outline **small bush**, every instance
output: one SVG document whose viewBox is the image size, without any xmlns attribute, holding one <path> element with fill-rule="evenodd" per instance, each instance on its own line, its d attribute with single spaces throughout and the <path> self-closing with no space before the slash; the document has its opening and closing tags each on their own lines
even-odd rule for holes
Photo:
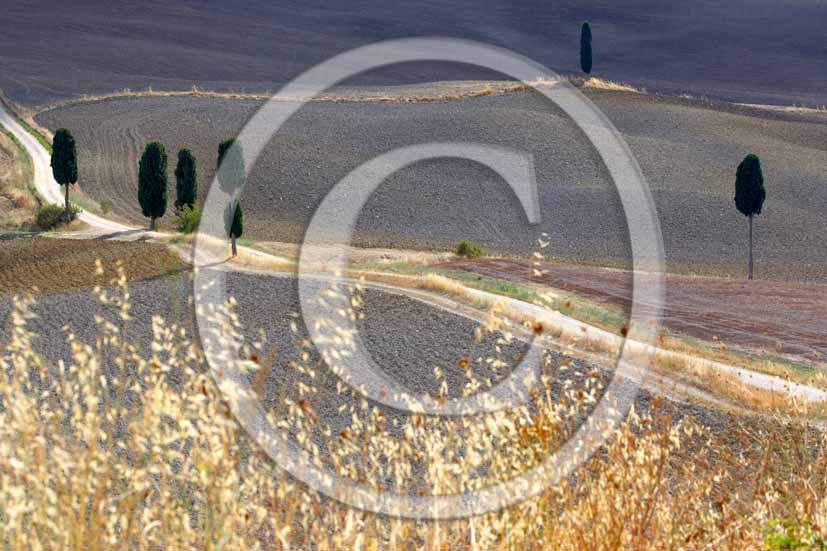
<svg viewBox="0 0 827 551">
<path fill-rule="evenodd" d="M 76 219 L 80 211 L 79 207 L 75 205 L 70 205 L 70 210 L 68 220 L 63 206 L 50 204 L 42 206 L 38 209 L 35 220 L 36 226 L 42 230 L 46 231 L 51 230 L 62 224 L 66 224 Z"/>
<path fill-rule="evenodd" d="M 176 214 L 176 227 L 179 232 L 186 233 L 192 233 L 197 229 L 200 219 L 200 211 L 197 205 L 191 207 L 188 205 L 184 205 Z"/>
<path fill-rule="evenodd" d="M 485 255 L 485 250 L 481 246 L 471 242 L 464 240 L 460 242 L 456 248 L 456 254 L 467 258 L 476 258 L 481 257 Z"/>
<path fill-rule="evenodd" d="M 99 205 L 101 213 L 105 215 L 109 213 L 113 210 L 113 205 L 111 201 L 107 199 L 104 199 L 99 202 Z"/>
<path fill-rule="evenodd" d="M 789 518 L 783 519 L 774 519 L 770 521 L 764 540 L 766 548 L 771 551 L 780 551 L 801 549 L 812 550 L 827 550 L 827 541 L 814 530 L 813 525 L 809 520 L 800 521 Z"/>
</svg>

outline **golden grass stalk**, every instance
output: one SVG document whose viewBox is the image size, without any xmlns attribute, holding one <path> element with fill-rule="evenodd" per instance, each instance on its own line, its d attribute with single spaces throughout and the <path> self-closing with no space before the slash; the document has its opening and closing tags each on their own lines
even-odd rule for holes
<svg viewBox="0 0 827 551">
<path fill-rule="evenodd" d="M 154 318 L 151 350 L 139 350 L 121 337 L 131 317 L 125 276 L 122 270 L 111 286 L 99 291 L 107 312 L 97 318 L 98 335 L 94 343 L 84 343 L 67 333 L 73 356 L 53 367 L 37 355 L 31 330 L 32 298 L 15 299 L 8 340 L 0 357 L 0 538 L 8 549 L 320 549 L 470 549 L 474 550 L 759 549 L 773 538 L 789 537 L 805 546 L 822 536 L 827 522 L 827 459 L 824 435 L 780 419 L 759 422 L 684 409 L 658 399 L 640 403 L 621 426 L 607 435 L 602 451 L 578 468 L 574 476 L 511 508 L 470 519 L 435 522 L 416 522 L 379 516 L 349 508 L 311 492 L 281 471 L 243 432 L 229 411 L 233 401 L 204 370 L 201 350 L 183 328 Z M 340 475 L 389 491 L 434 494 L 469 491 L 512 477 L 533 465 L 563 443 L 604 387 L 599 372 L 591 370 L 582 377 L 560 378 L 561 366 L 549 357 L 543 368 L 543 381 L 529 405 L 466 418 L 433 418 L 413 415 L 396 422 L 349 390 L 339 391 L 341 430 L 332 430 L 318 408 L 335 397 L 319 392 L 321 378 L 333 376 L 304 354 L 280 389 L 268 418 L 298 441 L 317 463 Z M 236 366 L 256 375 L 263 343 L 244 343 Z M 241 335 L 231 304 L 222 309 L 229 319 L 222 335 Z M 473 362 L 469 362 L 467 393 L 481 387 Z"/>
</svg>

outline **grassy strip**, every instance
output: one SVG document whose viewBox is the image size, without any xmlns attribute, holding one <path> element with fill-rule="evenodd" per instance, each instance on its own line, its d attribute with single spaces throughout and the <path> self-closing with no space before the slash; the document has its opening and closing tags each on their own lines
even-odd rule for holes
<svg viewBox="0 0 827 551">
<path fill-rule="evenodd" d="M 23 160 L 23 168 L 24 176 L 27 180 L 26 187 L 28 191 L 35 199 L 38 204 L 43 204 L 43 200 L 39 195 L 33 182 L 34 178 L 33 161 L 27 150 L 14 133 L 0 124 L 0 131 L 13 142 L 22 156 Z"/>
<path fill-rule="evenodd" d="M 70 202 L 77 205 L 79 207 L 84 211 L 96 214 L 102 214 L 101 209 L 97 202 L 82 193 L 83 192 L 75 191 L 70 193 Z"/>
<path fill-rule="evenodd" d="M 476 274 L 469 272 L 409 264 L 404 262 L 393 262 L 391 263 L 362 263 L 351 266 L 351 268 L 361 270 L 374 270 L 400 274 L 424 276 L 430 274 L 443 276 L 475 289 L 531 303 L 540 304 L 583 322 L 617 334 L 621 333 L 628 321 L 623 312 L 619 309 L 605 306 L 581 297 L 570 295 L 563 297 L 552 296 L 547 293 L 540 293 L 510 281 Z"/>
<path fill-rule="evenodd" d="M 43 204 L 43 200 L 38 194 L 34 186 L 34 176 L 33 161 L 24 146 L 12 132 L 0 124 L 0 133 L 9 139 L 9 152 L 12 156 L 12 161 L 16 166 L 12 166 L 12 173 L 9 178 L 0 183 L 0 192 L 12 201 L 13 208 L 0 221 L 0 225 L 13 228 L 17 231 L 27 228 L 38 207 Z"/>
<path fill-rule="evenodd" d="M 491 81 L 489 82 L 480 82 L 478 87 L 464 88 L 412 95 L 386 94 L 339 94 L 331 92 L 309 97 L 304 96 L 278 97 L 281 101 L 346 102 L 418 103 L 447 101 L 524 91 L 532 87 L 532 83 L 505 81 Z M 128 88 L 110 93 L 96 94 L 88 94 L 75 98 L 41 106 L 38 110 L 42 112 L 75 104 L 104 101 L 112 99 L 154 97 L 198 97 L 263 101 L 273 99 L 275 92 L 255 93 L 232 91 L 223 92 L 206 90 L 194 86 L 188 90 L 156 90 L 151 87 L 141 90 L 132 90 Z M 538 80 L 535 84 L 549 84 Z"/>
<path fill-rule="evenodd" d="M 6 98 L 0 95 L 0 101 L 22 127 L 29 133 L 36 138 L 41 145 L 51 154 L 52 150 L 51 142 L 41 133 L 22 118 Z"/>
</svg>

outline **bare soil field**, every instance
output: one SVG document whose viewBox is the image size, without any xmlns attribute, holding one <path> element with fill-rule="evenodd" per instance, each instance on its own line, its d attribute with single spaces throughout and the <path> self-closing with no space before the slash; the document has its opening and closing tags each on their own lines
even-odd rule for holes
<svg viewBox="0 0 827 551">
<path fill-rule="evenodd" d="M 104 279 L 96 274 L 96 260 L 100 260 L 103 268 L 111 274 L 118 264 L 122 265 L 128 277 L 134 281 L 182 271 L 186 267 L 177 255 L 162 245 L 152 243 L 96 240 L 77 240 L 23 236 L 12 236 L 0 240 L 0 293 L 9 295 L 32 292 L 35 287 L 38 292 L 55 292 L 73 289 L 90 289 L 97 285 L 105 285 L 111 275 Z M 74 316 L 82 316 L 79 311 Z"/>
<path fill-rule="evenodd" d="M 667 274 L 665 278 L 665 301 L 662 325 L 673 331 L 709 342 L 715 340 L 727 345 L 783 355 L 793 355 L 809 361 L 823 361 L 827 356 L 827 327 L 824 322 L 827 309 L 827 285 L 819 284 L 750 281 L 739 279 L 696 277 Z M 515 281 L 530 281 L 620 307 L 628 313 L 631 307 L 632 275 L 627 271 L 587 266 L 574 266 L 551 262 L 540 263 L 539 269 L 548 271 L 540 277 L 532 275 L 532 262 L 510 259 L 477 259 L 448 262 L 440 266 Z"/>
<path fill-rule="evenodd" d="M 462 316 L 392 293 L 369 289 L 364 292 L 363 319 L 358 322 L 361 338 L 374 361 L 390 376 L 411 392 L 437 395 L 444 380 L 450 396 L 459 396 L 466 381 L 465 369 L 470 367 L 476 376 L 496 380 L 510 372 L 525 352 L 528 346 L 517 340 L 507 340 L 497 331 L 477 333 L 478 323 Z M 47 361 L 56 363 L 71 356 L 67 335 L 69 330 L 82 342 L 93 343 L 98 331 L 95 317 L 101 316 L 114 322 L 144 358 L 151 353 L 153 317 L 160 316 L 169 323 L 177 323 L 190 335 L 197 334 L 194 324 L 190 272 L 146 278 L 130 277 L 130 320 L 125 323 L 118 319 L 117 306 L 102 304 L 89 287 L 36 294 L 35 315 L 28 325 L 37 333 L 35 348 Z M 299 307 L 295 279 L 236 273 L 228 273 L 228 293 L 236 299 L 240 325 L 239 331 L 247 343 L 262 340 L 263 344 L 257 352 L 261 369 L 253 383 L 267 407 L 277 407 L 281 396 L 290 387 L 294 364 L 325 366 L 316 350 L 303 344 L 309 335 L 300 321 L 295 332 L 291 326 Z M 348 419 L 341 416 L 339 406 L 348 399 L 338 389 L 339 379 L 325 368 L 316 379 L 324 398 L 315 409 L 331 426 L 339 426 Z M 596 366 L 575 357 L 548 350 L 554 376 L 577 384 L 582 383 Z M 674 406 L 677 415 L 692 414 L 714 427 L 723 428 L 720 422 L 730 414 L 678 401 Z M 5 326 L 11 307 L 10 296 L 0 294 L 0 319 Z M 641 392 L 636 399 L 638 407 L 647 408 L 654 395 L 649 392 Z M 600 365 L 601 378 L 609 378 L 613 370 L 606 365 Z M 108 287 L 110 295 L 118 296 L 119 290 Z M 492 361 L 500 363 L 492 369 Z"/>
<path fill-rule="evenodd" d="M 469 141 L 505 146 L 532 154 L 540 190 L 541 224 L 530 227 L 516 200 L 496 174 L 482 166 L 455 159 L 441 159 L 415 164 L 391 176 L 370 199 L 358 222 L 355 243 L 360 246 L 447 249 L 462 239 L 474 240 L 495 251 L 524 254 L 532 251 L 541 232 L 547 232 L 552 243 L 547 251 L 553 258 L 627 268 L 631 265 L 628 231 L 617 193 L 602 162 L 575 124 L 533 90 L 448 101 L 410 103 L 318 102 L 305 105 L 273 138 L 253 170 L 241 200 L 245 210 L 245 237 L 262 240 L 300 242 L 309 219 L 323 197 L 345 175 L 364 162 L 395 147 L 430 141 Z M 669 271 L 738 277 L 745 273 L 747 222 L 734 208 L 734 172 L 745 153 L 754 152 L 762 158 L 768 196 L 763 214 L 756 219 L 756 274 L 758 278 L 827 282 L 827 243 L 820 237 L 827 232 L 827 176 L 823 146 L 827 141 L 827 113 L 787 113 L 682 99 L 587 89 L 587 94 L 607 115 L 627 139 L 646 176 L 658 209 Z M 47 128 L 71 127 L 79 146 L 81 188 L 94 199 L 112 201 L 115 214 L 143 225 L 136 198 L 137 160 L 147 140 L 161 140 L 168 147 L 171 190 L 176 150 L 191 147 L 197 159 L 200 193 L 203 198 L 212 180 L 218 142 L 237 133 L 262 102 L 205 97 L 135 97 L 71 104 L 40 113 L 36 120 Z M 161 224 L 170 227 L 173 219 L 168 215 Z"/>
<path fill-rule="evenodd" d="M 193 84 L 207 89 L 259 91 L 273 90 L 312 65 L 346 49 L 383 39 L 414 36 L 448 36 L 478 40 L 509 48 L 561 72 L 578 72 L 578 25 L 588 19 L 594 31 L 595 73 L 612 80 L 629 81 L 653 89 L 759 103 L 827 103 L 823 61 L 827 55 L 822 33 L 826 7 L 816 0 L 779 3 L 774 0 L 738 0 L 701 4 L 640 0 L 620 4 L 599 0 L 541 3 L 530 1 L 473 0 L 429 1 L 398 5 L 372 0 L 343 4 L 291 0 L 276 3 L 259 0 L 240 2 L 74 2 L 70 11 L 57 0 L 40 0 L 3 5 L 4 32 L 0 36 L 0 88 L 17 102 L 33 106 L 86 93 L 99 93 L 128 88 L 189 89 Z M 398 83 L 479 78 L 481 71 L 458 65 L 410 64 L 362 76 L 359 83 Z"/>
<path fill-rule="evenodd" d="M 460 391 L 466 378 L 458 360 L 465 357 L 477 371 L 496 377 L 483 360 L 496 357 L 503 362 L 498 372 L 500 376 L 508 373 L 520 354 L 525 352 L 527 345 L 515 339 L 506 343 L 499 332 L 491 332 L 478 339 L 475 331 L 479 324 L 472 320 L 397 294 L 368 289 L 364 294 L 364 319 L 358 323 L 361 335 L 372 358 L 404 386 L 416 392 L 437 392 L 441 381 L 434 376 L 434 368 L 442 368 L 452 396 Z M 290 362 L 297 362 L 305 352 L 310 354 L 310 365 L 321 361 L 315 349 L 301 346 L 308 335 L 300 319 L 295 333 L 290 324 L 297 320 L 293 313 L 300 311 L 296 279 L 237 273 L 228 273 L 227 278 L 227 293 L 236 299 L 242 334 L 248 342 L 266 338 L 260 354 L 265 367 L 260 375 L 267 388 L 266 396 L 275 399 L 291 372 Z M 130 278 L 130 320 L 123 330 L 146 358 L 151 352 L 153 316 L 160 316 L 170 323 L 178 323 L 191 335 L 198 334 L 194 326 L 191 273 L 165 274 L 145 271 L 140 278 L 135 266 L 126 265 Z M 85 342 L 93 341 L 97 332 L 95 314 L 104 314 L 118 323 L 116 306 L 102 305 L 91 289 L 77 288 L 59 291 L 53 288 L 36 296 L 35 312 L 38 316 L 31 324 L 38 334 L 38 350 L 53 363 L 71 356 L 63 328 L 65 324 Z M 0 319 L 5 326 L 11 305 L 8 295 L 0 294 Z M 105 285 L 114 272 L 110 261 L 104 278 L 94 276 L 93 260 L 89 283 Z M 38 273 L 39 262 L 30 260 L 32 279 L 40 281 L 45 277 Z M 334 377 L 325 382 L 332 396 L 337 395 Z M 147 263 L 153 251 L 145 250 L 139 262 Z M 334 420 L 337 413 L 333 403 L 327 413 Z M 105 249 L 99 255 L 112 257 Z M 0 273 L 0 281 L 6 280 L 5 274 Z M 115 288 L 109 294 L 119 294 Z"/>
</svg>

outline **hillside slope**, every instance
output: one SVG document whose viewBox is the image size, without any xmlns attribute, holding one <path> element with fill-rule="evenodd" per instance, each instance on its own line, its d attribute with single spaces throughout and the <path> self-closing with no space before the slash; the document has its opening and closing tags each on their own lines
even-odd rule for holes
<svg viewBox="0 0 827 551">
<path fill-rule="evenodd" d="M 605 0 L 567 0 L 560 2 L 538 2 L 531 0 L 429 0 L 401 3 L 361 0 L 346 3 L 288 0 L 277 2 L 258 0 L 225 2 L 190 0 L 172 3 L 156 0 L 116 3 L 93 0 L 72 3 L 71 10 L 57 0 L 39 0 L 3 6 L 3 32 L 0 36 L 0 88 L 16 101 L 36 105 L 79 94 L 151 86 L 167 89 L 188 88 L 195 84 L 206 88 L 261 91 L 276 88 L 310 66 L 349 48 L 387 38 L 439 35 L 479 40 L 511 49 L 561 72 L 577 72 L 579 24 L 590 19 L 594 31 L 595 73 L 607 78 L 630 81 L 658 90 L 689 93 L 742 101 L 827 104 L 827 73 L 823 70 L 827 47 L 822 35 L 827 9 L 819 0 L 733 0 L 726 2 L 666 2 L 651 0 L 618 3 Z M 481 74 L 459 66 L 407 66 L 362 78 L 362 82 L 390 83 L 465 79 Z"/>
<path fill-rule="evenodd" d="M 253 170 L 243 197 L 246 235 L 257 239 L 299 242 L 312 214 L 331 186 L 360 164 L 395 147 L 430 141 L 469 141 L 504 146 L 532 153 L 536 164 L 543 221 L 538 228 L 528 225 L 515 199 L 496 174 L 484 167 L 459 160 L 435 160 L 410 166 L 388 179 L 368 203 L 359 221 L 357 243 L 370 246 L 451 247 L 460 239 L 471 239 L 497 250 L 526 253 L 534 249 L 541 230 L 551 235 L 550 255 L 560 258 L 627 267 L 630 258 L 627 227 L 618 196 L 601 161 L 575 125 L 537 93 L 522 92 L 453 101 L 418 103 L 315 102 L 302 108 L 275 136 Z M 820 236 L 827 234 L 827 179 L 823 146 L 827 141 L 827 125 L 824 114 L 781 114 L 636 94 L 592 91 L 588 94 L 624 134 L 648 179 L 659 212 L 669 264 L 673 271 L 737 276 L 744 275 L 747 223 L 733 205 L 734 169 L 747 152 L 757 153 L 763 159 L 768 195 L 765 211 L 756 221 L 757 277 L 825 281 L 827 277 L 827 245 Z M 82 188 L 96 199 L 110 199 L 117 214 L 143 225 L 136 198 L 137 160 L 147 140 L 163 140 L 171 157 L 169 179 L 173 183 L 174 155 L 180 147 L 191 147 L 197 159 L 202 198 L 212 178 L 218 142 L 237 133 L 261 103 L 257 101 L 194 97 L 149 97 L 111 100 L 70 105 L 42 113 L 37 120 L 50 128 L 65 126 L 73 129 L 79 145 Z"/>
</svg>

